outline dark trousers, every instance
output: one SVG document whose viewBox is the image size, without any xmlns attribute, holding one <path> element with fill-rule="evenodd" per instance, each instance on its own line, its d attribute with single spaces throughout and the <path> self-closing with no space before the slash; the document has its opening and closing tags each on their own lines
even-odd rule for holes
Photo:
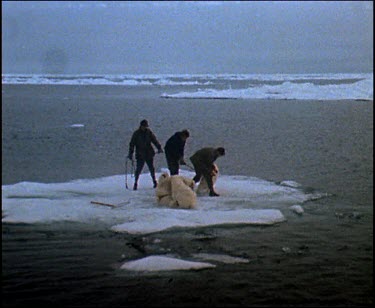
<svg viewBox="0 0 375 308">
<path fill-rule="evenodd" d="M 214 191 L 213 187 L 212 174 L 211 175 L 213 166 L 209 167 L 200 163 L 201 162 L 191 160 L 193 164 L 196 174 L 194 178 L 193 179 L 195 183 L 199 182 L 201 180 L 202 176 L 204 177 L 207 183 L 210 193 L 213 193 Z"/>
<path fill-rule="evenodd" d="M 135 179 L 135 183 L 137 183 L 140 175 L 143 169 L 145 163 L 146 163 L 150 172 L 150 174 L 154 182 L 156 181 L 155 176 L 155 170 L 153 162 L 153 158 L 146 160 L 138 158 L 137 157 L 136 164 Z"/>
<path fill-rule="evenodd" d="M 169 171 L 171 175 L 178 175 L 178 170 L 179 172 L 180 166 L 179 159 L 176 159 L 176 157 L 170 156 L 169 156 L 166 151 L 165 156 L 165 158 L 167 161 Z"/>
<path fill-rule="evenodd" d="M 179 160 L 177 160 L 174 158 L 172 158 L 167 155 L 166 154 L 166 158 L 169 171 L 171 176 L 174 175 L 178 175 L 179 173 Z"/>
</svg>

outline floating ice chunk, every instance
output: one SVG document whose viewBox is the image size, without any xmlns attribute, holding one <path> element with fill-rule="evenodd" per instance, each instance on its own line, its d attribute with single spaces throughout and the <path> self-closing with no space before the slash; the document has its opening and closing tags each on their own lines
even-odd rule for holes
<svg viewBox="0 0 375 308">
<path fill-rule="evenodd" d="M 358 212 L 347 213 L 335 212 L 335 215 L 336 217 L 341 219 L 342 218 L 359 219 L 361 219 L 363 216 L 364 215 Z"/>
<path fill-rule="evenodd" d="M 349 214 L 349 218 L 360 219 L 362 218 L 363 214 L 362 214 L 358 212 L 351 212 L 353 213 Z"/>
<path fill-rule="evenodd" d="M 193 257 L 196 258 L 206 260 L 216 261 L 229 264 L 242 263 L 249 263 L 249 259 L 244 258 L 236 257 L 231 256 L 222 254 L 213 254 L 203 253 L 199 253 L 197 254 L 193 254 Z"/>
<path fill-rule="evenodd" d="M 69 126 L 72 128 L 83 128 L 84 126 L 84 124 L 73 124 Z"/>
<path fill-rule="evenodd" d="M 280 184 L 280 185 L 289 187 L 296 188 L 301 187 L 301 184 L 298 183 L 294 181 L 290 180 L 284 180 L 286 181 L 282 181 Z"/>
<path fill-rule="evenodd" d="M 293 205 L 289 207 L 291 210 L 297 214 L 302 215 L 304 213 L 304 209 L 299 205 Z"/>
<path fill-rule="evenodd" d="M 133 271 L 160 271 L 183 270 L 197 270 L 207 268 L 212 268 L 217 267 L 213 264 L 200 262 L 196 262 L 184 260 L 179 259 L 165 256 L 149 256 L 144 258 L 124 263 L 120 268 L 123 269 Z"/>
</svg>

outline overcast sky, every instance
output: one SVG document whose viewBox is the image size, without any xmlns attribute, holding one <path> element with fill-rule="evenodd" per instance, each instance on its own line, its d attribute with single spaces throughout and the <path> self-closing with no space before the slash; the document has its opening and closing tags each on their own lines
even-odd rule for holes
<svg viewBox="0 0 375 308">
<path fill-rule="evenodd" d="M 373 72 L 373 3 L 368 1 L 310 2 L 276 2 L 229 1 L 201 2 L 184 1 L 168 2 L 76 1 L 2 1 L 2 73 L 64 73 L 68 74 L 85 73 L 131 74 L 164 73 L 326 73 Z"/>
</svg>

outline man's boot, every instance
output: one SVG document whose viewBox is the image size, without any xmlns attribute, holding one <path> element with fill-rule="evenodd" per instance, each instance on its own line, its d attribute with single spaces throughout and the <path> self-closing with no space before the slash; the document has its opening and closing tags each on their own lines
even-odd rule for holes
<svg viewBox="0 0 375 308">
<path fill-rule="evenodd" d="M 155 175 L 155 171 L 153 170 L 150 172 L 151 176 L 151 177 L 153 181 L 153 188 L 156 188 L 158 183 L 157 182 Z"/>
<path fill-rule="evenodd" d="M 210 190 L 209 196 L 220 196 L 220 195 L 216 193 L 216 192 L 212 190 L 211 192 Z"/>
</svg>

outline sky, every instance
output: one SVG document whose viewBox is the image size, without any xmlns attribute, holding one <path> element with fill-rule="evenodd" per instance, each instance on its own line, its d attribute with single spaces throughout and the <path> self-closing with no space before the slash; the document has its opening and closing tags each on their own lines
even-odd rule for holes
<svg viewBox="0 0 375 308">
<path fill-rule="evenodd" d="M 290 1 L 90 1 L 2 1 L 2 73 L 16 73 L 39 74 L 43 73 L 76 74 L 174 74 L 237 73 L 361 73 L 373 72 L 373 1 L 367 1 Z"/>
</svg>

